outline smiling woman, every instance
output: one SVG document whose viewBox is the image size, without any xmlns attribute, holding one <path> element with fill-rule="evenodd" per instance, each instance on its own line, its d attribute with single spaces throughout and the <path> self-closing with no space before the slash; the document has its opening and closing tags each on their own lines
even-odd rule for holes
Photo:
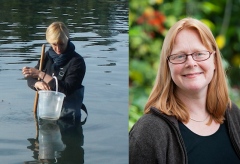
<svg viewBox="0 0 240 164">
<path fill-rule="evenodd" d="M 236 105 L 229 100 L 227 85 L 225 74 L 222 64 L 220 52 L 212 33 L 208 27 L 197 19 L 191 18 L 186 18 L 179 21 L 170 28 L 164 40 L 161 52 L 160 63 L 155 84 L 145 107 L 145 114 L 136 123 L 132 128 L 130 132 L 130 164 L 154 164 L 158 163 L 179 164 L 192 163 L 196 164 L 207 163 L 240 163 L 240 145 L 239 140 L 240 126 L 240 111 Z"/>
<path fill-rule="evenodd" d="M 183 100 L 186 95 L 197 98 L 201 96 L 201 99 L 206 100 L 208 86 L 213 77 L 214 72 L 215 68 L 214 59 L 214 53 L 209 53 L 209 52 L 214 52 L 214 49 L 208 49 L 202 43 L 201 39 L 199 35 L 195 30 L 189 29 L 182 29 L 175 38 L 175 42 L 172 50 L 172 54 L 181 54 L 173 56 L 185 56 L 185 58 L 170 58 L 169 62 L 169 66 L 170 72 L 172 79 L 177 87 L 176 86 L 175 94 L 177 94 L 177 97 L 181 98 L 183 102 L 186 100 Z M 202 60 L 196 60 L 196 55 Z M 190 56 L 185 54 L 189 54 L 190 52 Z M 204 115 L 208 115 L 206 112 Z M 202 55 L 197 55 L 199 54 L 204 54 Z"/>
</svg>

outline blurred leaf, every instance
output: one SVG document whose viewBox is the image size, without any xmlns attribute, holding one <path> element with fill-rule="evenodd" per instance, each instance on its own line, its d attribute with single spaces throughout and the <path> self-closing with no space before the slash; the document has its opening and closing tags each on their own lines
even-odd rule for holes
<svg viewBox="0 0 240 164">
<path fill-rule="evenodd" d="M 221 35 L 220 35 L 216 37 L 216 41 L 219 48 L 220 49 L 221 49 L 225 46 L 225 42 L 226 42 L 225 36 Z"/>
<path fill-rule="evenodd" d="M 235 65 L 233 66 L 240 67 L 240 54 L 235 54 L 237 55 L 234 55 L 232 59 L 232 63 Z"/>
<path fill-rule="evenodd" d="M 218 13 L 222 11 L 223 10 L 219 7 L 221 6 L 215 5 L 215 4 L 208 1 L 204 2 L 202 2 L 201 7 L 202 11 L 206 13 L 207 14 L 211 14 L 213 12 L 217 12 Z"/>
</svg>

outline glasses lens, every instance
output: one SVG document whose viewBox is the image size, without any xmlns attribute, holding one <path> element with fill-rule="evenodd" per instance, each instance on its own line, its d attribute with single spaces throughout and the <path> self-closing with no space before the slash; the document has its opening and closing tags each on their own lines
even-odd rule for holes
<svg viewBox="0 0 240 164">
<path fill-rule="evenodd" d="M 172 63 L 181 63 L 185 61 L 186 59 L 186 55 L 184 54 L 177 54 L 169 56 L 169 61 Z"/>
<path fill-rule="evenodd" d="M 208 51 L 202 51 L 200 52 L 196 52 L 193 54 L 192 55 L 193 59 L 196 61 L 201 61 L 205 60 L 209 58 L 210 54 Z"/>
</svg>

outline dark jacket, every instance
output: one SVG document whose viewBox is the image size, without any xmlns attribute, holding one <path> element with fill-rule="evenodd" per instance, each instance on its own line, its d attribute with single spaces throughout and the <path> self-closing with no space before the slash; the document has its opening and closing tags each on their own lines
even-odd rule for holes
<svg viewBox="0 0 240 164">
<path fill-rule="evenodd" d="M 130 131 L 130 138 L 129 143 L 130 147 L 129 152 L 129 163 L 132 164 L 188 164 L 186 149 L 178 126 L 178 122 L 176 118 L 171 116 L 167 116 L 163 114 L 156 108 L 151 108 L 151 113 L 143 115 L 132 128 Z M 232 109 L 227 109 L 225 116 L 230 137 L 235 150 L 240 159 L 240 111 L 237 106 L 233 103 Z"/>
<path fill-rule="evenodd" d="M 71 42 L 73 48 L 71 50 L 68 46 L 66 50 L 70 49 L 71 51 L 70 52 L 71 58 L 67 60 L 65 64 L 60 67 L 54 67 L 54 62 L 52 58 L 50 57 L 49 52 L 50 50 L 46 51 L 43 64 L 43 68 L 42 71 L 51 76 L 53 75 L 57 77 L 58 81 L 58 91 L 63 93 L 67 96 L 64 99 L 60 118 L 76 119 L 80 119 L 81 115 L 80 108 L 81 110 L 84 93 L 84 87 L 82 86 L 82 82 L 85 75 L 86 69 L 85 62 L 82 56 L 75 52 L 75 48 L 73 44 Z M 29 78 L 27 79 L 28 85 L 29 87 L 35 90 L 34 85 L 38 80 L 33 78 Z M 56 91 L 56 83 L 54 78 L 47 84 L 50 86 L 51 90 Z M 35 68 L 39 69 L 39 61 L 38 63 L 35 67 Z M 69 52 L 65 52 L 68 53 L 69 55 Z"/>
<path fill-rule="evenodd" d="M 85 75 L 86 69 L 85 63 L 83 57 L 74 51 L 74 55 L 73 56 L 66 65 L 69 63 L 68 68 L 65 73 L 61 80 L 58 80 L 58 91 L 63 93 L 67 96 L 71 94 L 76 90 L 81 88 L 83 79 Z M 44 62 L 42 71 L 46 73 L 51 76 L 52 76 L 54 72 L 55 77 L 56 76 L 58 76 L 60 71 L 59 69 L 55 69 L 53 66 L 54 61 L 50 57 L 47 50 L 47 52 L 45 54 Z M 35 90 L 34 85 L 37 81 L 38 80 L 33 78 L 29 78 L 27 79 L 28 83 L 28 86 L 33 89 Z M 54 79 L 50 81 L 48 85 L 52 88 L 50 89 L 54 91 L 56 90 L 56 86 L 55 79 Z M 38 69 L 39 67 L 39 61 L 38 64 L 34 67 Z"/>
</svg>

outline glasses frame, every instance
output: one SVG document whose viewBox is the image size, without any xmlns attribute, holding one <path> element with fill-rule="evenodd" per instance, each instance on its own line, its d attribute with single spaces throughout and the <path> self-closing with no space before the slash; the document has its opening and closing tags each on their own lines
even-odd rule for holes
<svg viewBox="0 0 240 164">
<path fill-rule="evenodd" d="M 204 50 L 206 51 L 199 51 L 189 54 L 182 54 L 186 56 L 185 61 L 178 63 L 174 63 L 170 61 L 170 57 L 175 55 L 179 55 L 177 54 L 173 54 L 168 56 L 167 59 L 170 63 L 175 64 L 182 64 L 186 62 L 187 61 L 187 57 L 190 56 L 191 56 L 193 60 L 199 62 L 204 61 L 209 59 L 214 52 L 215 54 L 215 51 L 212 52 L 208 51 Z M 196 53 L 198 53 L 199 52 L 208 52 L 209 54 L 208 58 L 207 58 L 203 60 L 195 60 L 192 55 Z"/>
</svg>

